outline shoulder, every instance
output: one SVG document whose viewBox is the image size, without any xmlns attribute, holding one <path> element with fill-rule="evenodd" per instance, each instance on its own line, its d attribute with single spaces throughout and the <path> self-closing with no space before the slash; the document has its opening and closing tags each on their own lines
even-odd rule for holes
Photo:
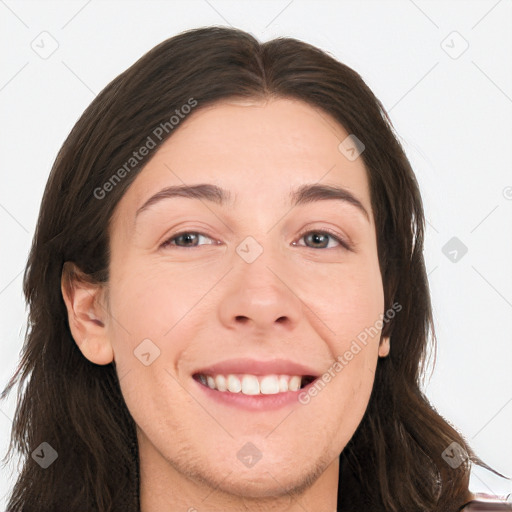
<svg viewBox="0 0 512 512">
<path fill-rule="evenodd" d="M 470 493 L 468 501 L 463 508 L 460 509 L 460 512 L 501 512 L 512 511 L 512 501 L 510 501 L 511 495 L 507 496 L 496 496 L 478 493 Z"/>
</svg>

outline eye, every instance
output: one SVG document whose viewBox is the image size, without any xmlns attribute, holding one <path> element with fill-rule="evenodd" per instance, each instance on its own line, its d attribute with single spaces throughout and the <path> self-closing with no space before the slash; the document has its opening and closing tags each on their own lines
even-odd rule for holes
<svg viewBox="0 0 512 512">
<path fill-rule="evenodd" d="M 201 233 L 192 231 L 184 231 L 173 235 L 160 245 L 164 248 L 171 246 L 182 248 L 193 248 L 202 245 L 215 245 L 220 243 Z M 332 249 L 337 246 L 329 247 L 330 239 L 340 246 L 351 251 L 351 245 L 339 235 L 328 230 L 312 230 L 302 234 L 300 238 L 308 241 L 314 245 L 309 248 L 318 249 Z M 200 239 L 206 239 L 211 241 L 211 243 L 203 244 L 198 243 Z M 294 242 L 293 246 L 301 245 Z"/>
<path fill-rule="evenodd" d="M 189 231 L 185 231 L 180 233 L 175 234 L 160 245 L 163 248 L 170 246 L 175 246 L 183 248 L 191 248 L 196 247 L 201 244 L 199 244 L 199 239 L 202 238 L 212 240 L 211 238 L 198 232 Z M 213 243 L 207 245 L 212 245 L 218 243 L 214 240 Z"/>
<path fill-rule="evenodd" d="M 336 247 L 329 247 L 329 239 L 333 240 L 340 246 L 347 250 L 351 250 L 351 245 L 339 235 L 328 230 L 312 230 L 302 234 L 300 239 L 304 239 L 308 241 L 313 244 L 310 248 L 317 249 L 331 249 Z M 292 245 L 298 245 L 295 241 Z"/>
</svg>

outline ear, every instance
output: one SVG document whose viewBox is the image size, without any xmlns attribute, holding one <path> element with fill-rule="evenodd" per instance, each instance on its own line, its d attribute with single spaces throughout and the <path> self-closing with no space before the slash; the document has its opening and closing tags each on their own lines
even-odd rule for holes
<svg viewBox="0 0 512 512">
<path fill-rule="evenodd" d="M 61 277 L 61 290 L 68 314 L 68 320 L 71 333 L 79 349 L 88 360 L 99 365 L 105 365 L 111 363 L 115 357 L 106 329 L 108 311 L 104 302 L 104 285 L 94 282 L 71 262 L 65 262 Z"/>
<path fill-rule="evenodd" d="M 381 341 L 380 341 L 378 353 L 379 357 L 384 357 L 388 356 L 390 349 L 390 338 L 386 336 L 387 337 L 382 337 Z"/>
</svg>

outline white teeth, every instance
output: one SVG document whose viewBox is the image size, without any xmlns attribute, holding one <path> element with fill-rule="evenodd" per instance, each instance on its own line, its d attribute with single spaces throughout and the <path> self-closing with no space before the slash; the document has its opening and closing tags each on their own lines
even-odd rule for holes
<svg viewBox="0 0 512 512">
<path fill-rule="evenodd" d="M 293 376 L 292 378 L 291 376 L 288 386 L 290 390 L 291 391 L 295 391 L 300 389 L 301 383 L 301 377 L 297 376 Z"/>
<path fill-rule="evenodd" d="M 279 378 L 279 390 L 280 392 L 284 392 L 288 391 L 288 381 L 289 379 L 285 376 L 281 375 Z"/>
<path fill-rule="evenodd" d="M 260 393 L 260 386 L 257 377 L 250 375 L 244 375 L 242 379 L 241 386 L 242 393 L 248 395 L 256 395 Z"/>
<path fill-rule="evenodd" d="M 215 382 L 216 388 L 220 391 L 226 391 L 227 389 L 227 385 L 225 377 L 222 375 L 217 375 L 215 378 Z"/>
<path fill-rule="evenodd" d="M 206 378 L 207 380 L 207 384 L 211 389 L 215 389 L 215 382 L 214 378 L 208 375 Z"/>
<path fill-rule="evenodd" d="M 277 394 L 280 390 L 279 380 L 278 380 L 277 376 L 266 376 L 261 379 L 259 384 L 260 392 L 263 394 Z M 287 391 L 288 389 L 287 385 L 285 391 Z"/>
<path fill-rule="evenodd" d="M 230 392 L 232 392 L 237 393 L 241 391 L 242 387 L 241 388 L 241 383 L 239 378 L 233 375 L 228 375 L 227 383 L 227 387 Z"/>
<path fill-rule="evenodd" d="M 260 394 L 267 395 L 290 391 L 296 391 L 301 388 L 302 376 L 275 375 L 257 376 L 248 374 L 240 375 L 230 374 L 226 376 L 219 374 L 214 376 L 213 375 L 198 375 L 198 380 L 210 388 L 223 392 L 241 393 L 247 395 L 256 395 Z"/>
</svg>

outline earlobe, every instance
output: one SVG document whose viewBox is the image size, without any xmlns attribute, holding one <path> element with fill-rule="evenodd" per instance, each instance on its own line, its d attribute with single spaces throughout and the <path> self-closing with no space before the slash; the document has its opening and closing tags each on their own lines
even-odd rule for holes
<svg viewBox="0 0 512 512">
<path fill-rule="evenodd" d="M 380 342 L 379 349 L 378 353 L 379 357 L 385 357 L 389 355 L 390 347 L 390 338 L 388 337 L 383 337 Z"/>
<path fill-rule="evenodd" d="M 103 289 L 102 285 L 91 281 L 71 262 L 65 262 L 61 278 L 61 290 L 68 314 L 68 321 L 71 333 L 79 349 L 88 360 L 99 365 L 105 365 L 111 363 L 114 358 L 113 349 L 108 336 L 106 327 L 107 311 L 102 303 Z"/>
<path fill-rule="evenodd" d="M 106 365 L 111 363 L 114 359 L 114 355 L 112 347 L 110 343 L 100 342 L 96 339 L 91 339 L 85 338 L 79 346 L 82 353 L 89 361 L 99 365 Z"/>
</svg>

